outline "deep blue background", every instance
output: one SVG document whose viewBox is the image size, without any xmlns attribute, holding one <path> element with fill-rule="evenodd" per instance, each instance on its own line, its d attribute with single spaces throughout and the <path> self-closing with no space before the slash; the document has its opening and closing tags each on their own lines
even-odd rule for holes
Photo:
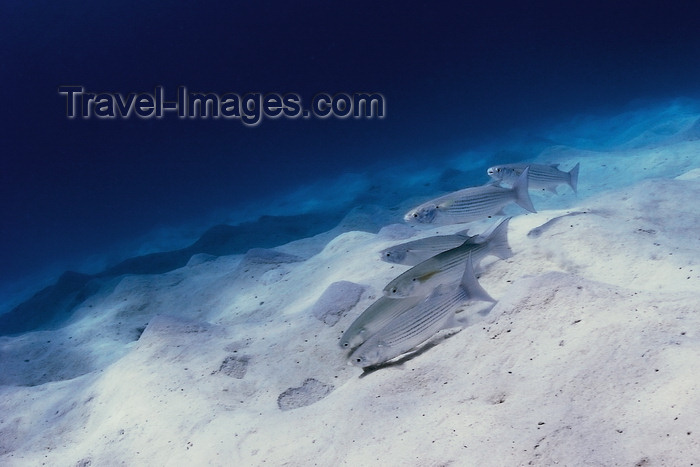
<svg viewBox="0 0 700 467">
<path fill-rule="evenodd" d="M 249 199 L 348 171 L 361 171 L 372 162 L 438 156 L 495 138 L 510 130 L 579 113 L 612 111 L 635 99 L 697 95 L 700 78 L 700 14 L 692 2 L 608 1 L 385 2 L 271 1 L 140 1 L 90 2 L 45 0 L 32 2 L 5 1 L 0 8 L 0 82 L 3 86 L 0 163 L 0 283 L 14 281 L 50 266 L 74 266 L 81 258 L 104 251 L 125 239 L 136 238 L 160 226 L 177 225 Z M 385 120 L 266 120 L 252 129 L 232 120 L 179 120 L 172 115 L 161 120 L 66 120 L 65 99 L 56 92 L 59 85 L 82 85 L 89 91 L 141 92 L 162 84 L 170 97 L 181 84 L 193 91 L 226 92 L 296 92 L 308 99 L 319 91 L 338 92 L 372 91 L 384 93 L 388 103 Z"/>
</svg>

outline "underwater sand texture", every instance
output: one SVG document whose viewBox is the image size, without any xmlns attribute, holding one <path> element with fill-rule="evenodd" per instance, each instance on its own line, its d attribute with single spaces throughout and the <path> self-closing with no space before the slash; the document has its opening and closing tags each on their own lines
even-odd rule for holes
<svg viewBox="0 0 700 467">
<path fill-rule="evenodd" d="M 689 465 L 700 460 L 700 202 L 700 142 L 678 136 L 648 145 L 640 143 L 602 152 L 570 146 L 551 148 L 536 159 L 541 163 L 581 164 L 578 194 L 532 194 L 538 213 L 513 217 L 508 236 L 514 256 L 494 262 L 478 281 L 499 302 L 485 317 L 412 359 L 366 374 L 349 364 L 337 341 L 350 323 L 381 294 L 382 287 L 407 267 L 381 262 L 378 252 L 406 237 L 403 227 L 388 228 L 377 234 L 353 229 L 310 249 L 310 240 L 279 247 L 284 255 L 268 251 L 206 258 L 160 274 L 118 276 L 95 282 L 91 295 L 77 306 L 61 328 L 0 337 L 0 462 L 3 466 L 66 465 L 311 465 L 487 465 Z M 353 292 L 339 315 L 330 314 L 326 299 L 346 287 Z M 432 229 L 430 233 L 451 234 L 465 227 Z"/>
</svg>

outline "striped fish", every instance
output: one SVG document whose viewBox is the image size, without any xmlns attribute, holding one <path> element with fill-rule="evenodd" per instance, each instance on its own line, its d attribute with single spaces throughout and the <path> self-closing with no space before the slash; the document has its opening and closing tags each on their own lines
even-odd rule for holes
<svg viewBox="0 0 700 467">
<path fill-rule="evenodd" d="M 405 265 L 414 266 L 423 261 L 437 254 L 461 245 L 468 240 L 476 242 L 477 236 L 469 237 L 465 231 L 452 235 L 445 235 L 428 237 L 412 241 L 399 244 L 385 249 L 380 252 L 381 259 L 386 262 Z"/>
<path fill-rule="evenodd" d="M 425 299 L 415 306 L 396 317 L 370 337 L 351 354 L 349 358 L 351 364 L 364 368 L 380 364 L 406 353 L 428 340 L 439 330 L 462 326 L 455 317 L 456 310 L 468 300 L 494 301 L 478 282 L 474 274 L 471 255 L 467 260 L 461 282 L 457 286 L 440 285 Z"/>
<path fill-rule="evenodd" d="M 547 190 L 556 194 L 558 185 L 565 184 L 570 186 L 574 192 L 577 192 L 577 185 L 579 169 L 579 162 L 568 172 L 562 171 L 558 169 L 558 164 L 549 165 L 533 164 L 509 164 L 491 167 L 487 171 L 488 175 L 497 181 L 512 185 L 516 182 L 518 178 L 526 168 L 529 168 L 529 174 L 528 179 L 529 185 L 529 189 Z"/>
<path fill-rule="evenodd" d="M 339 344 L 341 348 L 350 350 L 355 348 L 361 344 L 369 337 L 375 333 L 397 316 L 416 305 L 426 297 L 415 296 L 398 299 L 382 296 L 366 309 L 348 328 L 341 337 Z"/>
<path fill-rule="evenodd" d="M 492 184 L 476 187 L 471 187 L 445 195 L 422 204 L 406 213 L 404 221 L 414 223 L 425 223 L 439 225 L 465 223 L 487 218 L 500 213 L 504 207 L 513 201 L 528 211 L 536 212 L 532 204 L 528 191 L 528 171 L 526 167 L 511 188 L 505 188 Z"/>
<path fill-rule="evenodd" d="M 509 217 L 496 225 L 486 237 L 475 242 L 471 238 L 467 240 L 460 246 L 438 254 L 422 262 L 403 273 L 390 282 L 383 290 L 384 295 L 394 298 L 413 296 L 424 296 L 438 284 L 457 281 L 466 259 L 471 255 L 475 264 L 479 264 L 482 259 L 489 255 L 497 256 L 502 259 L 508 258 L 512 255 L 507 238 L 507 230 Z"/>
</svg>

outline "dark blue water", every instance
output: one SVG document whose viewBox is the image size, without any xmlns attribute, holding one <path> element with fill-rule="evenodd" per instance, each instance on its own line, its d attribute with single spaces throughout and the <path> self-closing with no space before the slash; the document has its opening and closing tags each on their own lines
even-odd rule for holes
<svg viewBox="0 0 700 467">
<path fill-rule="evenodd" d="M 0 81 L 3 87 L 0 186 L 0 282 L 5 286 L 46 271 L 86 268 L 91 257 L 121 261 L 125 246 L 154 230 L 170 226 L 215 224 L 221 212 L 235 222 L 235 207 L 321 179 L 410 159 L 432 161 L 502 137 L 517 128 L 522 135 L 580 113 L 614 111 L 634 100 L 697 96 L 700 82 L 700 11 L 689 2 L 538 2 L 537 6 L 523 2 L 361 2 L 206 1 L 199 2 L 143 1 L 99 2 L 7 1 L 0 8 Z M 89 91 L 118 93 L 150 92 L 159 84 L 171 98 L 181 84 L 191 90 L 219 93 L 297 93 L 309 101 L 317 92 L 381 92 L 387 101 L 384 119 L 268 119 L 251 128 L 236 120 L 188 119 L 66 119 L 66 99 L 57 93 L 60 85 L 81 85 Z"/>
</svg>

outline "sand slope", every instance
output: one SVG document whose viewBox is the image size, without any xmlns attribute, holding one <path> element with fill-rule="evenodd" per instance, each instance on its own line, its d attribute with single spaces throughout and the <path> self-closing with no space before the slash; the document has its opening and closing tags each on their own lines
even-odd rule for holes
<svg viewBox="0 0 700 467">
<path fill-rule="evenodd" d="M 471 324 L 460 332 L 442 333 L 435 346 L 399 364 L 368 373 L 347 365 L 336 341 L 353 319 L 380 294 L 384 284 L 407 268 L 379 261 L 378 252 L 401 238 L 461 230 L 453 226 L 416 233 L 401 226 L 390 226 L 376 234 L 358 231 L 288 244 L 275 250 L 254 250 L 245 255 L 193 258 L 186 266 L 164 274 L 119 276 L 103 282 L 60 329 L 0 338 L 0 464 L 10 466 L 41 465 L 414 465 L 697 465 L 700 460 L 700 175 L 700 143 L 673 137 L 666 145 L 625 148 L 607 153 L 561 147 L 548 150 L 539 158 L 568 167 L 581 161 L 579 197 L 561 187 L 562 195 L 534 194 L 537 215 L 514 209 L 509 234 L 515 256 L 505 261 L 494 261 L 479 280 L 498 303 L 485 317 L 469 309 Z"/>
</svg>

